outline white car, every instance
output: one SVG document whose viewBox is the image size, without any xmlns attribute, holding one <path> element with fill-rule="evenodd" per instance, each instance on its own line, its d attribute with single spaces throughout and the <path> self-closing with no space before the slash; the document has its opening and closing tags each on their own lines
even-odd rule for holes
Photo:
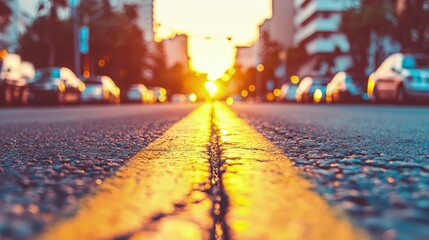
<svg viewBox="0 0 429 240">
<path fill-rule="evenodd" d="M 107 76 L 92 76 L 83 80 L 85 84 L 85 89 L 82 93 L 81 100 L 87 103 L 93 102 L 110 103 L 120 103 L 120 90 L 111 78 Z"/>
<path fill-rule="evenodd" d="M 282 85 L 281 89 L 281 93 L 280 97 L 281 101 L 292 102 L 296 101 L 295 97 L 297 88 L 298 88 L 298 84 L 286 83 Z"/>
<path fill-rule="evenodd" d="M 388 57 L 375 72 L 370 75 L 368 81 L 367 91 L 369 99 L 374 103 L 382 101 L 394 101 L 401 103 L 411 99 L 429 99 L 429 56 L 422 54 L 407 54 L 397 53 Z"/>
<path fill-rule="evenodd" d="M 130 102 L 139 102 L 144 103 L 148 102 L 148 98 L 149 92 L 147 88 L 147 87 L 142 84 L 134 84 L 132 85 L 131 85 L 127 93 L 127 100 Z"/>
</svg>

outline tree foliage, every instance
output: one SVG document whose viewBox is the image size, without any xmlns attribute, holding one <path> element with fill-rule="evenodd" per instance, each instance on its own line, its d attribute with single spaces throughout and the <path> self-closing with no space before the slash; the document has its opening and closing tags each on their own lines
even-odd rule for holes
<svg viewBox="0 0 429 240">
<path fill-rule="evenodd" d="M 429 0 L 407 0 L 405 1 L 399 1 L 396 9 L 397 25 L 397 31 L 393 31 L 393 35 L 397 41 L 401 44 L 404 50 L 421 51 L 429 53 Z"/>
<path fill-rule="evenodd" d="M 350 43 L 350 54 L 353 60 L 354 70 L 362 72 L 368 65 L 368 56 L 371 43 L 375 44 L 375 48 L 376 64 L 383 60 L 380 57 L 384 42 L 382 38 L 387 36 L 399 43 L 404 51 L 424 52 L 429 53 L 429 0 L 362 0 L 360 6 L 346 10 L 342 14 L 342 19 L 340 27 L 340 31 L 346 35 Z"/>
<path fill-rule="evenodd" d="M 144 83 L 143 72 L 145 69 L 145 59 L 148 55 L 145 43 L 143 37 L 143 32 L 135 22 L 138 16 L 136 5 L 125 5 L 123 9 L 114 9 L 107 0 L 87 0 L 81 2 L 80 10 L 81 16 L 80 22 L 88 25 L 90 32 L 90 38 L 89 42 L 90 50 L 89 55 L 82 56 L 83 63 L 89 64 L 92 75 L 108 75 L 116 82 L 121 89 L 125 89 L 134 83 Z M 59 19 L 55 24 L 55 37 L 52 37 L 52 32 L 51 28 L 53 25 L 52 18 L 53 11 L 47 15 L 38 17 L 29 28 L 23 37 L 21 49 L 21 53 L 25 59 L 33 62 L 36 67 L 63 66 L 72 68 L 73 64 L 73 38 L 72 23 L 71 19 Z M 56 47 L 51 57 L 52 46 Z"/>
<path fill-rule="evenodd" d="M 301 44 L 295 47 L 291 47 L 287 49 L 287 76 L 295 75 L 298 74 L 299 69 L 305 62 L 308 58 L 308 54 L 307 52 L 304 44 Z"/>
<path fill-rule="evenodd" d="M 0 32 L 5 31 L 3 30 L 7 27 L 10 22 L 10 18 L 12 14 L 12 11 L 9 6 L 5 0 L 1 0 L 0 3 Z"/>
<path fill-rule="evenodd" d="M 346 10 L 342 14 L 342 19 L 340 27 L 340 31 L 346 35 L 350 44 L 350 55 L 351 55 L 355 71 L 363 73 L 368 65 L 369 48 L 371 43 L 371 34 L 376 34 L 377 37 L 383 37 L 390 34 L 393 28 L 394 23 L 392 17 L 393 9 L 390 1 L 380 0 L 362 0 L 360 6 Z"/>
<path fill-rule="evenodd" d="M 264 67 L 264 71 L 262 73 L 262 85 L 263 89 L 265 89 L 267 81 L 273 81 L 278 82 L 274 80 L 276 80 L 275 73 L 276 68 L 280 65 L 279 55 L 282 50 L 282 46 L 277 42 L 273 39 L 268 31 L 263 31 L 260 39 L 261 43 L 261 56 L 260 54 L 261 63 Z"/>
</svg>

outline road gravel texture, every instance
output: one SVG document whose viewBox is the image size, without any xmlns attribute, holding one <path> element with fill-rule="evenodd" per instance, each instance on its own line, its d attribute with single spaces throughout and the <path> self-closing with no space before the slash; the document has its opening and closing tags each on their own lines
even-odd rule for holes
<svg viewBox="0 0 429 240">
<path fill-rule="evenodd" d="M 78 199 L 94 187 L 113 174 L 133 156 L 149 143 L 161 135 L 173 124 L 192 111 L 197 105 L 173 106 L 164 106 L 160 107 L 135 105 L 123 107 L 67 107 L 56 109 L 44 109 L 38 110 L 30 109 L 2 110 L 0 125 L 0 204 L 0 239 L 27 239 L 42 231 L 48 225 L 56 221 L 59 216 L 73 215 L 77 208 Z"/>
<path fill-rule="evenodd" d="M 307 177 L 316 183 L 318 192 L 333 205 L 345 210 L 356 223 L 369 231 L 375 239 L 429 239 L 429 140 L 429 109 L 421 107 L 369 106 L 353 106 L 275 105 L 250 105 L 238 104 L 232 108 L 251 125 L 284 151 L 284 152 L 303 173 Z"/>
</svg>

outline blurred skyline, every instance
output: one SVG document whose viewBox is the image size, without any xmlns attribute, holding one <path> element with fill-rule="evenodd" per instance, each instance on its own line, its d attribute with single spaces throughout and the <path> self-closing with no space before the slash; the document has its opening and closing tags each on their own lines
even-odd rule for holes
<svg viewBox="0 0 429 240">
<path fill-rule="evenodd" d="M 218 1 L 200 0 L 186 0 L 182 1 L 168 0 L 154 0 L 155 41 L 172 38 L 176 35 L 185 33 L 188 37 L 188 52 L 190 59 L 190 68 L 198 72 L 207 73 L 210 80 L 215 80 L 222 77 L 226 71 L 234 65 L 236 58 L 236 47 L 249 46 L 256 42 L 259 37 L 259 27 L 267 19 L 272 17 L 272 0 L 252 0 L 244 2 L 241 0 L 222 0 Z"/>
<path fill-rule="evenodd" d="M 173 0 L 154 0 L 154 40 L 158 42 L 167 39 L 173 38 L 177 35 L 184 34 L 188 36 L 188 45 L 189 67 L 195 71 L 208 74 L 209 80 L 215 80 L 221 78 L 227 70 L 234 66 L 237 54 L 237 47 L 245 47 L 250 46 L 256 42 L 259 38 L 259 27 L 268 19 L 272 18 L 272 0 L 251 0 L 244 3 L 240 0 L 224 0 L 220 1 L 196 0 L 175 1 Z M 19 5 L 20 11 L 25 13 L 32 18 L 36 16 L 39 0 L 19 0 Z M 110 1 L 114 5 L 118 1 Z M 139 1 L 131 1 L 135 4 Z"/>
</svg>

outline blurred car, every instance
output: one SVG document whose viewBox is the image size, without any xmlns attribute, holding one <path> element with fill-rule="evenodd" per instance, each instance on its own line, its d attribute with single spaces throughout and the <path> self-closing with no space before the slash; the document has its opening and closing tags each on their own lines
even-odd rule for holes
<svg viewBox="0 0 429 240">
<path fill-rule="evenodd" d="M 81 98 L 82 102 L 92 102 L 115 103 L 120 103 L 120 90 L 111 78 L 107 76 L 93 76 L 83 80 L 85 84 L 85 89 L 82 93 Z"/>
<path fill-rule="evenodd" d="M 303 102 L 301 103 L 308 102 L 316 102 L 314 103 L 324 102 L 326 99 L 326 87 L 329 81 L 329 78 L 323 77 L 305 77 L 300 83 L 296 91 L 296 93 L 295 97 L 297 102 Z"/>
<path fill-rule="evenodd" d="M 150 98 L 152 98 L 151 94 L 146 87 L 142 84 L 132 84 L 128 90 L 127 95 L 127 100 L 130 102 L 134 102 L 147 103 L 151 101 Z"/>
<path fill-rule="evenodd" d="M 338 72 L 333 78 L 327 86 L 326 91 L 326 101 L 329 103 L 352 102 L 359 102 L 364 101 L 366 93 L 366 89 L 367 82 L 361 80 L 366 78 L 365 77 L 345 72 Z"/>
<path fill-rule="evenodd" d="M 28 83 L 29 83 L 34 79 L 35 75 L 35 70 L 34 66 L 31 62 L 23 61 L 21 67 L 22 78 Z"/>
<path fill-rule="evenodd" d="M 151 90 L 148 90 L 147 95 L 148 96 L 147 99 L 147 103 L 156 103 L 156 95 L 155 91 Z"/>
<path fill-rule="evenodd" d="M 409 54 L 397 53 L 390 56 L 385 60 L 383 62 L 376 71 L 369 76 L 367 90 L 369 99 L 374 103 L 382 101 L 395 101 L 399 103 L 403 103 L 412 99 L 429 99 L 429 59 L 428 55 L 422 54 Z"/>
<path fill-rule="evenodd" d="M 153 87 L 149 89 L 155 92 L 156 100 L 158 102 L 159 102 L 163 103 L 167 101 L 167 92 L 165 88 L 159 87 Z"/>
<path fill-rule="evenodd" d="M 284 83 L 281 88 L 281 92 L 280 99 L 281 101 L 292 102 L 296 101 L 295 94 L 296 96 L 296 91 L 299 85 L 290 83 Z"/>
<path fill-rule="evenodd" d="M 50 103 L 57 104 L 72 103 L 76 103 L 80 102 L 81 98 L 81 92 L 85 90 L 85 85 L 70 69 L 63 67 L 59 68 L 55 67 L 53 68 L 49 68 L 37 70 L 33 82 L 29 84 L 29 91 L 30 89 L 29 98 L 30 102 L 35 103 Z"/>
<path fill-rule="evenodd" d="M 7 54 L 4 58 L 0 59 L 0 105 L 4 105 L 6 106 L 13 105 L 26 104 L 28 101 L 28 90 L 26 80 L 22 76 L 21 68 L 22 66 L 21 57 L 16 54 Z"/>
<path fill-rule="evenodd" d="M 173 94 L 171 97 L 171 102 L 176 103 L 184 103 L 188 101 L 186 100 L 188 100 L 186 95 L 184 94 Z"/>
</svg>

